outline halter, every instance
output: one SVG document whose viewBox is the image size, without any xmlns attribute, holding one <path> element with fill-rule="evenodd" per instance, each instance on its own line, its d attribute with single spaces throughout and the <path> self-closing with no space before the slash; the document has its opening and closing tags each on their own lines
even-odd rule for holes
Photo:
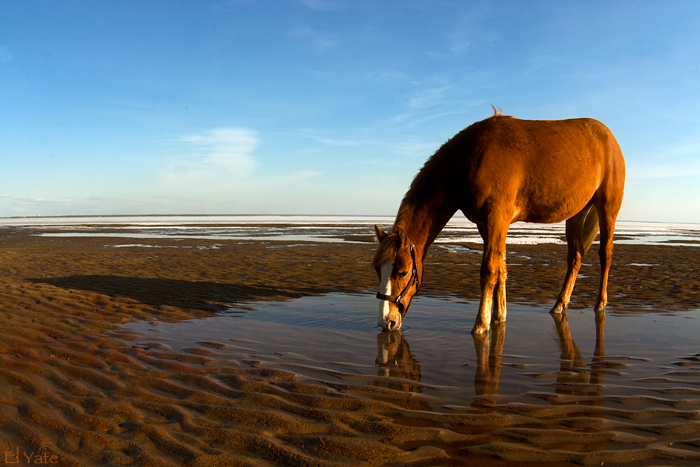
<svg viewBox="0 0 700 467">
<path fill-rule="evenodd" d="M 413 285 L 414 281 L 416 285 L 416 293 L 419 289 L 421 284 L 418 275 L 416 266 L 415 251 L 414 245 L 410 245 L 410 250 L 412 261 L 412 271 L 410 280 L 401 292 L 396 296 L 390 296 L 379 292 L 375 295 L 377 299 L 390 301 L 397 305 L 402 318 L 406 315 L 406 308 L 402 298 L 406 291 Z"/>
</svg>

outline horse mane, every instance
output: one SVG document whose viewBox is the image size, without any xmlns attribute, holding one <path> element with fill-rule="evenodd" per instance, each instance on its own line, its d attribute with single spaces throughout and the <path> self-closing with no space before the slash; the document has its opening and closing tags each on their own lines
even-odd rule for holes
<svg viewBox="0 0 700 467">
<path fill-rule="evenodd" d="M 506 115 L 500 107 L 496 107 L 492 104 L 494 114 L 484 120 L 476 122 L 461 131 L 445 143 L 426 161 L 421 169 L 414 177 L 411 184 L 402 201 L 396 221 L 394 225 L 400 225 L 400 220 L 409 220 L 411 216 L 411 212 L 405 212 L 403 209 L 405 204 L 410 204 L 418 202 L 426 191 L 433 191 L 438 187 L 444 184 L 444 180 L 439 177 L 433 176 L 439 171 L 444 170 L 443 159 L 454 156 L 456 147 L 468 144 L 469 139 L 473 137 L 475 129 L 495 119 L 506 118 L 513 118 Z"/>
<path fill-rule="evenodd" d="M 444 180 L 435 174 L 444 169 L 443 160 L 454 155 L 454 147 L 463 144 L 465 139 L 471 138 L 471 130 L 482 123 L 492 119 L 509 117 L 503 114 L 503 110 L 492 105 L 495 114 L 482 121 L 474 123 L 446 142 L 425 162 L 423 166 L 413 179 L 409 188 L 401 202 L 398 213 L 391 231 L 379 241 L 379 245 L 371 262 L 371 267 L 375 269 L 386 262 L 396 257 L 399 250 L 408 246 L 409 241 L 405 226 L 410 225 L 416 209 L 426 199 L 425 192 L 431 193 L 443 188 Z"/>
</svg>

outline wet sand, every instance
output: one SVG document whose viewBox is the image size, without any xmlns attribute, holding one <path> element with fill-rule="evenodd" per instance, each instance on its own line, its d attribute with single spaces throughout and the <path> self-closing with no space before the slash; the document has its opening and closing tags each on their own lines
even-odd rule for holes
<svg viewBox="0 0 700 467">
<path fill-rule="evenodd" d="M 528 365 L 501 354 L 504 333 L 495 328 L 489 339 L 475 339 L 475 397 L 439 411 L 432 407 L 417 389 L 416 368 L 401 334 L 377 334 L 377 345 L 386 349 L 385 361 L 378 357 L 374 367 L 384 371 L 386 384 L 367 383 L 327 373 L 251 358 L 251 343 L 220 340 L 199 340 L 189 351 L 141 334 L 126 324 L 136 322 L 173 323 L 202 319 L 236 308 L 330 294 L 373 294 L 377 280 L 368 265 L 375 245 L 368 243 L 303 243 L 149 239 L 125 239 L 41 237 L 26 229 L 4 229 L 0 234 L 0 446 L 4 463 L 52 463 L 56 465 L 230 465 L 234 466 L 305 465 L 557 465 L 629 463 L 633 465 L 696 465 L 700 460 L 700 422 L 697 362 L 700 349 L 685 349 L 687 358 L 651 377 L 668 383 L 663 395 L 610 395 L 596 377 L 625 367 L 625 358 L 600 358 L 597 366 L 582 361 L 566 319 L 556 320 L 561 366 L 554 376 L 532 370 L 532 379 L 553 378 L 558 390 L 522 401 L 497 398 L 500 372 L 509 365 Z M 618 245 L 609 286 L 609 314 L 691 311 L 700 307 L 700 249 L 695 247 Z M 563 245 L 510 245 L 508 303 L 545 306 L 553 303 L 561 280 L 557 275 L 566 252 Z M 427 260 L 422 296 L 453 296 L 466 301 L 478 301 L 479 244 L 432 248 Z M 584 262 L 569 312 L 592 307 L 598 276 L 598 257 L 591 251 Z M 254 345 L 265 345 L 269 336 L 257 334 Z"/>
</svg>

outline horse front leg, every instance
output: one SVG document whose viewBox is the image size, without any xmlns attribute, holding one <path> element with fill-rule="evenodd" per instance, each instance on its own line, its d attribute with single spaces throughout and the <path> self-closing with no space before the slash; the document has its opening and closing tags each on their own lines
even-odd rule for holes
<svg viewBox="0 0 700 467">
<path fill-rule="evenodd" d="M 493 305 L 494 293 L 499 280 L 503 284 L 498 288 L 496 311 L 496 319 L 500 316 L 505 320 L 505 240 L 507 232 L 507 223 L 505 229 L 485 228 L 480 226 L 479 230 L 484 240 L 484 250 L 480 274 L 480 285 L 481 299 L 475 323 L 471 334 L 478 334 L 488 331 L 490 327 Z"/>
</svg>

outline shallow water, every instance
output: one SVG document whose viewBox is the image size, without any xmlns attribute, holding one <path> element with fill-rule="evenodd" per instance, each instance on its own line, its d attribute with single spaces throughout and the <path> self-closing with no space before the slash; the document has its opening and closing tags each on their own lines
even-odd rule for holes
<svg viewBox="0 0 700 467">
<path fill-rule="evenodd" d="M 0 227 L 18 227 L 31 228 L 39 231 L 39 235 L 59 237 L 101 237 L 108 238 L 229 240 L 242 241 L 259 240 L 333 242 L 366 241 L 373 237 L 372 225 L 377 224 L 384 228 L 390 228 L 394 220 L 393 216 L 105 216 L 101 217 L 72 217 L 0 218 Z M 655 245 L 666 244 L 700 246 L 700 225 L 618 221 L 616 228 L 616 243 L 650 244 Z M 532 224 L 519 222 L 510 226 L 507 243 L 514 244 L 564 243 L 564 224 Z M 443 244 L 471 242 L 482 243 L 475 225 L 459 214 L 453 217 L 437 238 L 436 243 Z"/>
<path fill-rule="evenodd" d="M 509 304 L 507 324 L 492 329 L 490 335 L 474 338 L 469 333 L 474 321 L 478 304 L 430 297 L 417 297 L 413 302 L 402 330 L 396 333 L 380 332 L 376 326 L 377 301 L 370 295 L 331 294 L 326 296 L 307 297 L 285 302 L 258 302 L 231 309 L 218 317 L 177 323 L 143 322 L 127 324 L 129 328 L 143 333 L 142 344 L 168 345 L 173 351 L 213 356 L 225 364 L 286 369 L 315 380 L 379 386 L 406 392 L 406 398 L 391 401 L 406 408 L 444 412 L 460 411 L 490 404 L 543 404 L 565 396 L 584 404 L 619 408 L 635 403 L 635 410 L 649 410 L 676 405 L 696 409 L 700 406 L 700 310 L 680 313 L 608 313 L 604 320 L 596 320 L 593 311 L 572 309 L 560 317 L 550 315 L 547 309 Z"/>
</svg>

